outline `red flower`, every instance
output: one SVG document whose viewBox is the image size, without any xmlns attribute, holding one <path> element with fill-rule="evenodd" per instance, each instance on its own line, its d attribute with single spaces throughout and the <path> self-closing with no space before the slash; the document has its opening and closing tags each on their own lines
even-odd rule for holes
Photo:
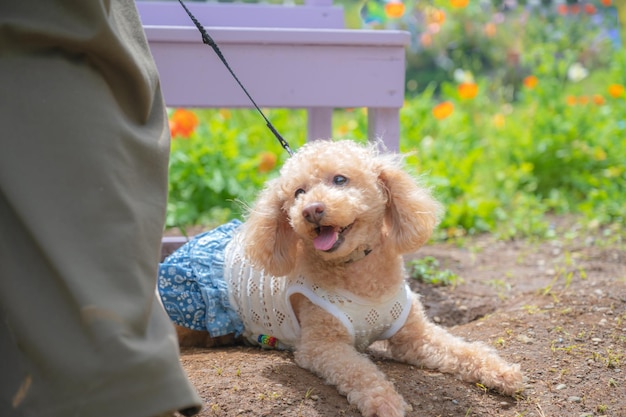
<svg viewBox="0 0 626 417">
<path fill-rule="evenodd" d="M 193 112 L 186 109 L 176 109 L 172 114 L 169 119 L 170 132 L 172 138 L 180 137 L 187 138 L 192 134 L 199 123 L 197 116 Z"/>
<path fill-rule="evenodd" d="M 586 3 L 584 6 L 584 12 L 590 15 L 597 13 L 597 10 L 595 6 L 591 3 Z"/>
</svg>

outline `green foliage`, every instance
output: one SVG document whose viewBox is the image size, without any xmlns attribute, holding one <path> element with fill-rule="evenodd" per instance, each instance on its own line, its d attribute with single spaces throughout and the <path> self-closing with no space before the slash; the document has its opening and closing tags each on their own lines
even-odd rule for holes
<svg viewBox="0 0 626 417">
<path fill-rule="evenodd" d="M 463 280 L 449 270 L 445 269 L 441 269 L 438 260 L 430 256 L 419 259 L 414 259 L 408 263 L 409 275 L 412 278 L 427 284 L 445 286 L 454 285 L 458 284 Z"/>
<path fill-rule="evenodd" d="M 401 113 L 401 151 L 406 154 L 407 168 L 423 179 L 445 206 L 446 211 L 436 238 L 448 238 L 483 232 L 494 232 L 505 238 L 520 236 L 545 236 L 552 232 L 546 214 L 574 214 L 594 225 L 623 224 L 626 214 L 626 95 L 609 95 L 609 86 L 626 86 L 626 50 L 611 48 L 589 25 L 588 17 L 560 18 L 554 14 L 527 13 L 521 26 L 522 11 L 507 14 L 511 27 L 521 30 L 516 36 L 492 39 L 485 45 L 481 39 L 474 45 L 485 57 L 493 52 L 482 50 L 497 47 L 503 57 L 511 47 L 515 50 L 519 65 L 514 70 L 518 80 L 512 84 L 506 74 L 514 68 L 493 58 L 490 65 L 475 65 L 473 48 L 460 54 L 452 51 L 448 42 L 442 52 L 455 59 L 444 81 L 424 85 L 420 94 L 409 96 Z M 265 181 L 275 175 L 286 155 L 257 114 L 251 111 L 197 110 L 201 123 L 190 139 L 174 139 L 172 148 L 168 226 L 216 223 L 242 214 L 234 199 L 250 204 Z M 367 140 L 367 113 L 361 109 L 335 110 L 333 133 L 336 138 Z M 303 111 L 271 110 L 267 115 L 295 150 L 303 143 L 306 123 Z M 471 7 L 448 12 L 441 35 L 461 38 L 465 22 L 478 12 Z M 455 107 L 448 117 L 436 117 L 432 109 L 445 100 Z M 479 92 L 470 98 L 459 89 L 459 81 L 476 83 Z M 276 166 L 267 172 L 259 167 L 268 152 L 277 157 Z M 463 80 L 454 81 L 454 68 L 463 71 Z M 537 84 L 523 84 L 526 75 L 532 75 Z"/>
<path fill-rule="evenodd" d="M 169 196 L 166 227 L 220 223 L 233 218 L 240 217 L 246 206 L 252 203 L 258 191 L 269 178 L 275 176 L 287 155 L 257 113 L 245 110 L 198 110 L 199 126 L 189 138 L 177 138 L 172 141 L 170 163 Z M 303 112 L 264 110 L 277 128 L 294 147 L 303 142 L 306 120 Z"/>
</svg>

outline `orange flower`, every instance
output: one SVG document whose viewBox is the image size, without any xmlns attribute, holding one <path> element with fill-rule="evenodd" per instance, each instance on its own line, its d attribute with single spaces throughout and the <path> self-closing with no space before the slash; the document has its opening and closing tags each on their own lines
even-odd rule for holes
<svg viewBox="0 0 626 417">
<path fill-rule="evenodd" d="M 392 18 L 399 18 L 403 16 L 405 12 L 405 6 L 403 2 L 397 0 L 393 0 L 385 4 L 384 10 L 387 17 Z"/>
<path fill-rule="evenodd" d="M 445 12 L 442 10 L 431 8 L 427 13 L 426 19 L 428 24 L 432 24 L 432 23 L 436 24 L 441 25 L 445 22 L 446 16 Z"/>
<path fill-rule="evenodd" d="M 452 7 L 457 8 L 464 8 L 468 6 L 469 2 L 469 0 L 450 0 L 450 3 Z"/>
<path fill-rule="evenodd" d="M 460 84 L 459 85 L 457 89 L 459 94 L 459 96 L 463 99 L 472 99 L 477 96 L 478 90 L 478 85 L 472 82 L 465 82 Z"/>
<path fill-rule="evenodd" d="M 598 94 L 594 94 L 592 99 L 595 104 L 599 106 L 604 105 L 605 103 L 605 99 L 602 95 Z"/>
<path fill-rule="evenodd" d="M 439 119 L 437 120 L 442 120 L 446 118 L 451 115 L 454 109 L 454 104 L 448 101 L 444 101 L 444 102 L 438 104 L 433 108 L 432 112 L 435 118 Z"/>
<path fill-rule="evenodd" d="M 606 7 L 610 7 L 612 4 L 612 0 L 601 0 L 601 4 Z"/>
<path fill-rule="evenodd" d="M 576 97 L 572 95 L 568 95 L 566 98 L 566 101 L 567 105 L 572 106 L 576 105 L 578 101 Z"/>
<path fill-rule="evenodd" d="M 260 161 L 258 167 L 258 171 L 261 173 L 267 173 L 271 171 L 276 165 L 277 160 L 277 156 L 273 153 L 265 151 L 260 154 Z"/>
<path fill-rule="evenodd" d="M 561 15 L 567 15 L 568 13 L 568 6 L 565 4 L 559 4 L 557 7 L 557 13 Z"/>
<path fill-rule="evenodd" d="M 497 32 L 497 27 L 495 23 L 491 22 L 490 22 L 486 24 L 484 28 L 484 32 L 486 36 L 491 38 L 495 36 Z"/>
<path fill-rule="evenodd" d="M 169 120 L 170 132 L 172 138 L 181 137 L 188 138 L 192 134 L 199 123 L 197 116 L 193 112 L 186 109 L 176 109 L 172 114 Z"/>
<path fill-rule="evenodd" d="M 533 75 L 528 75 L 530 76 L 525 77 L 523 81 L 524 86 L 529 89 L 531 89 L 535 88 L 538 83 L 538 81 L 537 77 Z"/>
<path fill-rule="evenodd" d="M 625 89 L 623 85 L 617 84 L 611 84 L 608 88 L 608 92 L 611 97 L 616 98 L 623 96 Z"/>
</svg>

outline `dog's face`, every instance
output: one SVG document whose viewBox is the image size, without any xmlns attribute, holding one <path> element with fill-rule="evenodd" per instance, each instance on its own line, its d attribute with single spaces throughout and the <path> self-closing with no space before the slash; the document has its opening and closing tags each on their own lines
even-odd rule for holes
<svg viewBox="0 0 626 417">
<path fill-rule="evenodd" d="M 383 242 L 386 250 L 399 254 L 415 250 L 428 239 L 437 221 L 439 206 L 426 189 L 419 186 L 414 179 L 401 169 L 401 159 L 396 155 L 379 153 L 375 145 L 361 145 L 351 141 L 315 141 L 306 144 L 285 163 L 278 178 L 269 182 L 261 193 L 244 226 L 242 235 L 247 256 L 258 266 L 275 275 L 287 275 L 295 266 L 298 246 L 326 261 L 337 260 L 351 256 L 355 250 L 362 250 Z"/>
<path fill-rule="evenodd" d="M 354 251 L 370 247 L 378 242 L 373 241 L 379 237 L 388 201 L 388 196 L 379 177 L 381 168 L 371 154 L 372 150 L 360 146 L 356 146 L 351 142 L 339 142 L 323 146 L 313 146 L 304 148 L 285 164 L 278 183 L 285 197 L 283 209 L 287 214 L 292 229 L 298 235 L 306 251 L 315 251 L 317 255 L 326 260 L 343 259 L 351 255 Z"/>
</svg>

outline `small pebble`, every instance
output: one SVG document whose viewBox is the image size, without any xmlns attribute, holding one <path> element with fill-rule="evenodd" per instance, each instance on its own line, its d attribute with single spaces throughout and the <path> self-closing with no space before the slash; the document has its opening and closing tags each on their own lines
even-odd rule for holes
<svg viewBox="0 0 626 417">
<path fill-rule="evenodd" d="M 453 404 L 458 405 L 458 401 L 454 399 L 452 401 Z"/>
<path fill-rule="evenodd" d="M 317 395 L 311 395 L 309 398 L 314 401 L 318 401 L 320 397 Z"/>
<path fill-rule="evenodd" d="M 569 398 L 568 396 L 568 401 L 571 402 L 580 403 L 582 400 L 582 398 L 577 396 L 570 396 Z"/>
<path fill-rule="evenodd" d="M 555 389 L 558 390 L 562 390 L 568 387 L 564 384 L 560 384 L 556 386 Z"/>
<path fill-rule="evenodd" d="M 519 335 L 515 338 L 520 342 L 526 344 L 532 344 L 533 342 L 531 338 L 525 335 Z"/>
</svg>

